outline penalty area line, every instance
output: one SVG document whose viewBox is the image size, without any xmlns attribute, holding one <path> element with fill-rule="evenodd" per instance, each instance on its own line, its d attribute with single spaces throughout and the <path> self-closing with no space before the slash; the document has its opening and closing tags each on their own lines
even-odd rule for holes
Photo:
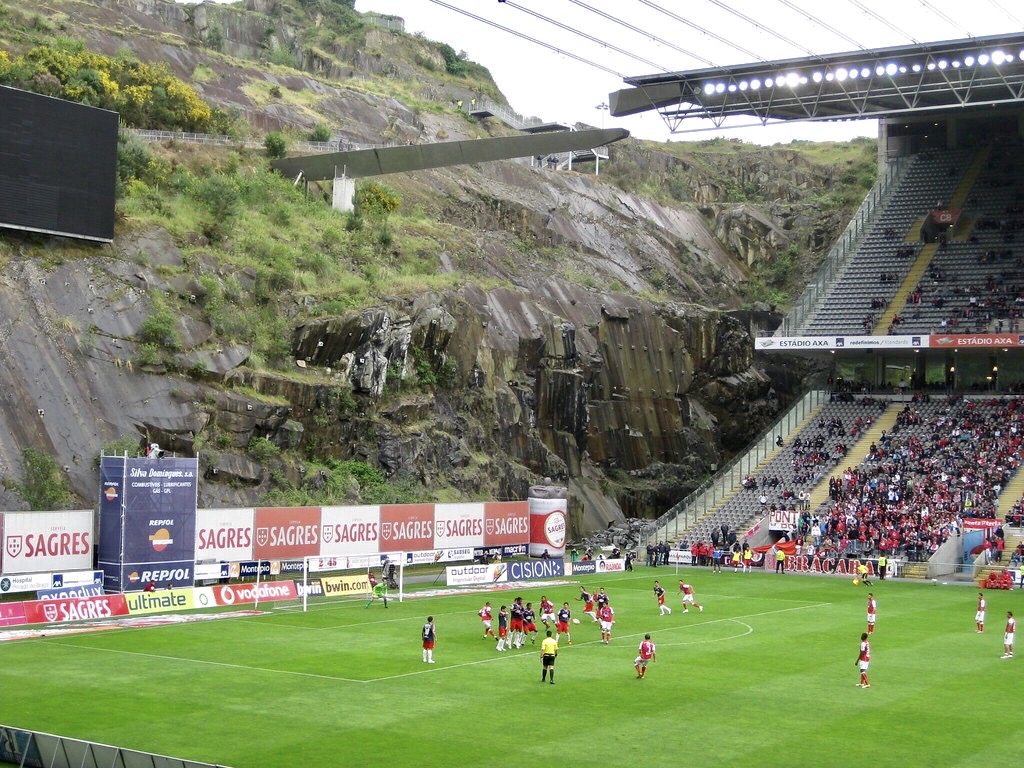
<svg viewBox="0 0 1024 768">
<path fill-rule="evenodd" d="M 105 648 L 67 643 L 52 642 L 47 645 L 104 653 L 117 654 L 152 659 L 210 666 L 226 669 L 273 674 L 350 683 L 366 683 L 371 681 L 314 673 L 265 668 L 255 666 L 198 659 Z"/>
</svg>

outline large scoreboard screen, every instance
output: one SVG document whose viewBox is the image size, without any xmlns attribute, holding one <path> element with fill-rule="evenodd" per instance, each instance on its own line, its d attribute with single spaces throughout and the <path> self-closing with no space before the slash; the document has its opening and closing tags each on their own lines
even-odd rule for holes
<svg viewBox="0 0 1024 768">
<path fill-rule="evenodd" d="M 11 228 L 106 242 L 113 241 L 118 125 L 118 113 L 6 87 L 0 85 L 0 227 Z"/>
</svg>

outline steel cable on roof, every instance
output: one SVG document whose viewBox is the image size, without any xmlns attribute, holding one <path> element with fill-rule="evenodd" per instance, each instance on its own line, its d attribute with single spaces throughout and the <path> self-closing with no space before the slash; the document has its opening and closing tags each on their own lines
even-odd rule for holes
<svg viewBox="0 0 1024 768">
<path fill-rule="evenodd" d="M 572 3 L 584 9 L 597 14 L 608 20 L 613 22 L 644 36 L 655 42 L 691 57 L 710 67 L 717 66 L 714 62 L 696 53 L 680 47 L 667 40 L 656 36 L 628 22 L 585 3 L 580 0 L 568 0 Z"/>
<path fill-rule="evenodd" d="M 721 0 L 708 0 L 709 2 L 727 12 L 747 22 L 757 29 L 761 29 L 798 50 L 802 51 L 807 55 L 811 57 L 818 57 L 818 54 L 785 36 L 771 28 L 737 10 L 730 7 Z"/>
<path fill-rule="evenodd" d="M 626 78 L 623 74 L 603 65 L 580 56 L 497 23 L 439 0 L 430 0 L 430 2 L 461 14 L 499 30 L 503 31 L 548 49 L 554 52 L 568 57 L 622 79 Z"/>
<path fill-rule="evenodd" d="M 637 0 L 642 4 L 647 6 L 654 10 L 666 15 L 698 32 L 706 35 L 724 44 L 733 49 L 743 53 L 755 60 L 764 63 L 766 59 L 751 51 L 725 38 L 720 36 L 709 30 L 684 18 L 673 12 L 649 0 Z"/>
<path fill-rule="evenodd" d="M 507 0 L 502 0 L 501 4 L 507 7 L 516 9 L 545 22 L 551 24 L 571 33 L 633 59 L 649 65 L 661 71 L 666 72 L 671 71 L 667 68 L 657 64 L 606 41 L 583 32 L 559 21 L 543 15 L 518 4 Z"/>
<path fill-rule="evenodd" d="M 852 45 L 861 50 L 868 50 L 865 46 L 829 24 L 817 16 L 798 6 L 791 0 L 778 0 L 781 4 L 802 15 L 809 21 L 823 28 Z"/>
</svg>

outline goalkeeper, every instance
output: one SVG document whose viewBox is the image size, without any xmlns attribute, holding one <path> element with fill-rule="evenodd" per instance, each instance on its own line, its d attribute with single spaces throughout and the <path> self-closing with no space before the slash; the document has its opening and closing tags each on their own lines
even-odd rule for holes
<svg viewBox="0 0 1024 768">
<path fill-rule="evenodd" d="M 387 582 L 378 583 L 375 574 L 371 571 L 368 575 L 368 580 L 371 591 L 370 597 L 366 605 L 367 609 L 375 599 L 382 599 L 386 609 L 388 607 L 387 594 L 388 593 Z"/>
</svg>

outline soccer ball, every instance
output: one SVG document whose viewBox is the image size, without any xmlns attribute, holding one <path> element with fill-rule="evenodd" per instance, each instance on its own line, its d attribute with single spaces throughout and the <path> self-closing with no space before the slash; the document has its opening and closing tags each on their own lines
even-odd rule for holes
<svg viewBox="0 0 1024 768">
<path fill-rule="evenodd" d="M 573 624 L 580 624 L 580 620 L 577 618 L 573 618 L 572 621 Z"/>
<path fill-rule="evenodd" d="M 860 582 L 859 578 L 854 578 L 851 582 L 855 585 L 859 585 L 860 583 Z"/>
</svg>

